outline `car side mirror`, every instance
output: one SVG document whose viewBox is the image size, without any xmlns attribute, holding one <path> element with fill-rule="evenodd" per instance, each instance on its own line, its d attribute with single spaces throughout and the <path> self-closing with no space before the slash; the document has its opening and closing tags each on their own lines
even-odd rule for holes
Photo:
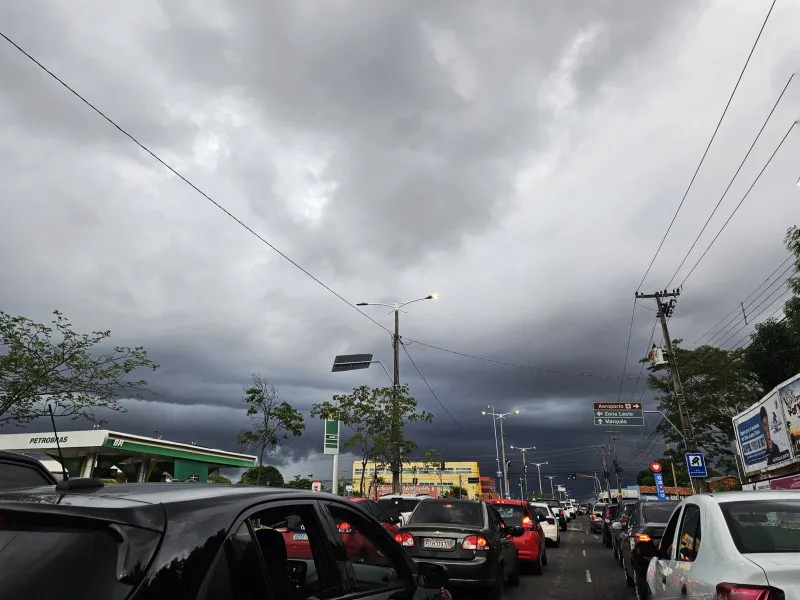
<svg viewBox="0 0 800 600">
<path fill-rule="evenodd" d="M 622 525 L 619 521 L 614 521 L 611 526 L 612 530 L 618 531 L 622 530 L 623 526 Z"/>
<path fill-rule="evenodd" d="M 402 522 L 402 521 L 401 517 L 397 516 L 390 516 L 388 520 L 389 523 L 394 524 L 398 524 Z"/>
<path fill-rule="evenodd" d="M 449 580 L 447 569 L 443 565 L 427 562 L 418 562 L 417 568 L 419 583 L 422 588 L 429 589 L 438 589 L 446 586 Z"/>
</svg>

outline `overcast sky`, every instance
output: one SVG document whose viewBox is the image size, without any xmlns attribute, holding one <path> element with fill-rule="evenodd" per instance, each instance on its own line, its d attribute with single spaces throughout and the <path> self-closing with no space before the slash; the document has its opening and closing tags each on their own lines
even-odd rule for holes
<svg viewBox="0 0 800 600">
<path fill-rule="evenodd" d="M 505 421 L 506 445 L 535 446 L 543 474 L 600 470 L 598 454 L 588 446 L 611 442 L 593 423 L 590 402 L 632 395 L 655 320 L 652 300 L 637 308 L 625 381 L 622 377 L 634 295 L 711 136 L 772 2 L 673 1 L 464 2 L 276 1 L 260 4 L 216 1 L 111 3 L 32 0 L 0 3 L 0 29 L 233 215 L 351 303 L 407 301 L 436 291 L 439 301 L 413 304 L 400 319 L 409 352 L 453 420 L 440 407 L 404 354 L 400 372 L 423 408 L 436 414 L 434 424 L 409 430 L 422 451 L 435 446 L 450 460 L 478 458 L 487 475 L 495 468 L 491 419 L 480 412 L 488 404 L 522 413 Z M 149 383 L 159 395 L 151 401 L 129 401 L 127 414 L 107 416 L 113 429 L 233 450 L 245 417 L 240 392 L 252 370 L 274 379 L 285 399 L 301 410 L 360 384 L 384 385 L 387 377 L 379 367 L 353 373 L 329 373 L 335 354 L 367 351 L 390 366 L 392 349 L 386 332 L 298 270 L 134 144 L 4 40 L 0 40 L 0 254 L 0 309 L 44 321 L 58 308 L 81 330 L 111 329 L 117 345 L 144 345 L 162 367 Z M 669 282 L 793 71 L 800 70 L 799 4 L 779 0 L 697 179 L 641 291 L 678 286 L 734 209 L 800 111 L 800 82 L 795 78 L 718 212 L 675 281 Z M 673 335 L 691 342 L 733 309 L 787 257 L 782 236 L 798 220 L 800 131 L 795 130 L 682 290 L 671 326 Z M 302 439 L 289 441 L 274 459 L 287 476 L 297 473 L 331 477 L 319 423 L 311 422 Z M 660 444 L 633 453 L 648 428 L 628 428 L 618 441 L 628 477 L 661 452 Z M 534 368 L 509 367 L 435 350 L 410 340 Z M 366 308 L 366 314 L 390 328 L 385 309 Z M 591 486 L 583 480 L 571 487 L 584 496 Z"/>
</svg>

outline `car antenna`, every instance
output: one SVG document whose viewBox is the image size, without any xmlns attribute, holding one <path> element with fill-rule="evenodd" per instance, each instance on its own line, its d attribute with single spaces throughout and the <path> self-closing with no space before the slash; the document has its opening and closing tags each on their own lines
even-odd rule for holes
<svg viewBox="0 0 800 600">
<path fill-rule="evenodd" d="M 69 480 L 69 475 L 66 468 L 64 464 L 64 460 L 61 449 L 60 445 L 59 438 L 53 414 L 52 406 L 49 402 L 47 406 L 50 416 L 55 438 L 60 461 L 62 468 L 62 478 L 65 482 Z"/>
</svg>

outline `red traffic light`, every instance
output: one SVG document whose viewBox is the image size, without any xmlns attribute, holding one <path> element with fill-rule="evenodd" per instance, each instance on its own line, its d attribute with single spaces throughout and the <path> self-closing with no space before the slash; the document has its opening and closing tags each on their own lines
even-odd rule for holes
<svg viewBox="0 0 800 600">
<path fill-rule="evenodd" d="M 659 463 L 655 461 L 651 463 L 650 468 L 652 472 L 656 473 L 660 473 L 662 470 L 662 465 Z"/>
</svg>

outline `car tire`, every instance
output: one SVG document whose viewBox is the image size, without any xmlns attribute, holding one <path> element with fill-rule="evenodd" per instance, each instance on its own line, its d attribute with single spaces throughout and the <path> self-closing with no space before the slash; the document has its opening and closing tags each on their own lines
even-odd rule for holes
<svg viewBox="0 0 800 600">
<path fill-rule="evenodd" d="M 645 577 L 638 573 L 636 573 L 634 577 L 634 591 L 636 600 L 649 600 L 650 596 L 648 584 L 647 583 Z"/>
<path fill-rule="evenodd" d="M 520 564 L 518 558 L 515 561 L 514 567 L 508 578 L 508 583 L 513 586 L 518 586 L 520 583 L 521 574 L 520 569 Z"/>
<path fill-rule="evenodd" d="M 612 546 L 611 540 L 608 538 L 603 537 L 603 542 L 606 548 L 611 548 Z"/>
<path fill-rule="evenodd" d="M 547 565 L 548 563 L 548 558 L 546 549 L 545 549 L 542 556 L 542 563 L 543 565 Z"/>
<path fill-rule="evenodd" d="M 623 570 L 627 586 L 632 588 L 635 587 L 635 582 L 633 578 L 628 574 L 627 568 L 623 565 Z"/>
<path fill-rule="evenodd" d="M 555 542 L 554 541 L 553 546 L 557 548 L 560 547 L 560 535 L 557 535 Z"/>
<path fill-rule="evenodd" d="M 619 553 L 618 553 L 616 545 L 615 544 L 614 546 L 612 542 L 613 550 L 613 553 L 614 559 L 618 561 L 619 559 Z"/>
<path fill-rule="evenodd" d="M 489 600 L 501 600 L 503 595 L 505 579 L 504 574 L 504 566 L 500 564 L 499 572 L 490 588 L 487 596 Z"/>
<path fill-rule="evenodd" d="M 543 571 L 543 565 L 542 558 L 540 555 L 535 562 L 531 563 L 531 572 L 535 575 L 542 575 Z"/>
</svg>

